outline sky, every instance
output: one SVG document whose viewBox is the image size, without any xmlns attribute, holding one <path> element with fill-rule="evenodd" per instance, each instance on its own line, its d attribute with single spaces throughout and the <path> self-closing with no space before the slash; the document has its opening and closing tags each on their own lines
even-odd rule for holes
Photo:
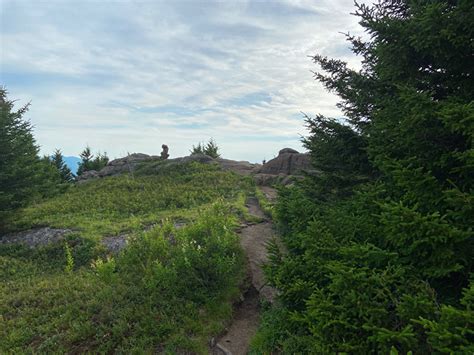
<svg viewBox="0 0 474 355">
<path fill-rule="evenodd" d="M 319 70 L 310 57 L 317 54 L 345 60 L 354 68 L 360 64 L 342 33 L 362 34 L 351 0 L 193 1 L 122 1 L 68 0 L 56 1 L 32 0 L 0 0 L 0 35 L 1 85 L 5 86 L 18 107 L 31 101 L 30 111 L 24 116 L 34 124 L 34 134 L 43 154 L 48 154 L 58 147 L 66 155 L 78 155 L 87 144 L 94 151 L 107 152 L 112 159 L 136 152 L 159 155 L 162 143 L 169 145 L 171 157 L 188 155 L 193 145 L 213 137 L 225 158 L 258 162 L 271 159 L 284 147 L 291 147 L 304 152 L 300 138 L 306 135 L 303 113 L 310 115 L 321 114 L 333 117 L 343 116 L 336 105 L 339 99 L 314 80 L 312 71 Z"/>
</svg>

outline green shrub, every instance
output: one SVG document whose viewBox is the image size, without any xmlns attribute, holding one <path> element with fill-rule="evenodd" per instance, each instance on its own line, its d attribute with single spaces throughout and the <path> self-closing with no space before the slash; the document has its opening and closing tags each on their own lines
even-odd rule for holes
<svg viewBox="0 0 474 355">
<path fill-rule="evenodd" d="M 219 148 L 214 140 L 212 138 L 206 143 L 200 143 L 196 146 L 193 145 L 191 152 L 192 156 L 194 154 L 202 154 L 207 155 L 213 158 L 218 158 L 220 157 Z"/>
<path fill-rule="evenodd" d="M 315 171 L 293 187 L 281 189 L 275 212 L 287 251 L 286 256 L 272 248 L 271 264 L 267 269 L 267 277 L 280 291 L 277 317 L 270 311 L 255 344 L 255 351 L 294 353 L 352 353 L 356 354 L 391 353 L 471 353 L 473 348 L 472 315 L 472 273 L 474 269 L 473 199 L 474 183 L 472 160 L 474 91 L 469 39 L 474 23 L 474 6 L 470 1 L 440 2 L 383 1 L 374 5 L 357 5 L 356 14 L 370 35 L 367 40 L 348 36 L 355 53 L 362 56 L 362 70 L 354 71 L 341 61 L 315 55 L 314 60 L 325 73 L 317 73 L 316 78 L 341 97 L 340 107 L 346 116 L 343 120 L 320 116 L 306 119 L 310 134 L 303 142 L 310 151 Z"/>
</svg>

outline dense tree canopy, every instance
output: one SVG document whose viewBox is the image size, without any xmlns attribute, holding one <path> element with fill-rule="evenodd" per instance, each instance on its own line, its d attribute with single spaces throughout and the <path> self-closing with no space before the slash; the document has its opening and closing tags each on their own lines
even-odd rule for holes
<svg viewBox="0 0 474 355">
<path fill-rule="evenodd" d="M 289 254 L 284 257 L 275 250 L 268 276 L 281 291 L 280 304 L 266 320 L 258 344 L 266 350 L 277 348 L 285 352 L 348 353 L 386 353 L 393 351 L 424 353 L 474 353 L 474 286 L 472 282 L 474 259 L 474 151 L 472 145 L 474 134 L 474 85 L 473 74 L 474 2 L 466 0 L 454 1 L 386 0 L 372 6 L 358 5 L 356 13 L 369 36 L 368 41 L 348 35 L 354 52 L 362 57 L 362 70 L 355 71 L 343 62 L 318 55 L 313 58 L 323 71 L 314 76 L 343 99 L 339 105 L 346 117 L 345 121 L 319 116 L 306 119 L 311 133 L 304 141 L 312 156 L 317 173 L 296 187 L 282 190 L 277 211 Z"/>
</svg>

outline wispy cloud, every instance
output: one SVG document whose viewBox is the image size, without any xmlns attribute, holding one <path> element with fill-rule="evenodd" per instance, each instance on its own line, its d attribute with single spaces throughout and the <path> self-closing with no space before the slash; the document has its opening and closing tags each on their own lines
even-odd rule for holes
<svg viewBox="0 0 474 355">
<path fill-rule="evenodd" d="M 357 59 L 352 56 L 341 32 L 360 32 L 356 18 L 350 15 L 353 6 L 347 0 L 224 1 L 170 1 L 166 2 L 132 1 L 21 1 L 1 0 L 1 81 L 20 104 L 32 100 L 29 116 L 35 126 L 35 135 L 45 154 L 58 146 L 68 155 L 77 154 L 87 144 L 116 156 L 136 151 L 158 154 L 162 142 L 170 144 L 172 156 L 186 155 L 192 145 L 213 136 L 220 145 L 225 156 L 256 161 L 271 157 L 283 146 L 300 147 L 300 135 L 306 133 L 301 112 L 339 116 L 340 112 L 335 106 L 338 99 L 313 80 L 310 70 L 316 69 L 308 57 L 317 53 L 342 58 L 357 66 Z"/>
</svg>

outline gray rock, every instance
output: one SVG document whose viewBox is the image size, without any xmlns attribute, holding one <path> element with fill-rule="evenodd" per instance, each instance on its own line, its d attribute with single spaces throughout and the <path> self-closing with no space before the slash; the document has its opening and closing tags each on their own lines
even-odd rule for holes
<svg viewBox="0 0 474 355">
<path fill-rule="evenodd" d="M 73 231 L 69 229 L 59 229 L 47 227 L 44 227 L 8 234 L 0 237 L 0 244 L 22 244 L 32 248 L 49 245 L 50 244 L 59 242 L 65 239 L 65 236 Z"/>
<path fill-rule="evenodd" d="M 133 172 L 136 168 L 138 164 L 144 161 L 155 160 L 160 160 L 160 157 L 152 156 L 146 154 L 140 153 L 134 153 L 125 157 L 117 159 L 111 161 L 102 169 L 98 173 L 100 177 L 111 176 L 116 175 L 124 173 L 129 173 Z"/>
<path fill-rule="evenodd" d="M 282 149 L 277 157 L 267 162 L 258 169 L 257 173 L 262 174 L 271 174 L 276 175 L 280 174 L 293 175 L 297 175 L 301 173 L 301 171 L 311 168 L 311 160 L 309 154 L 303 154 L 289 148 L 284 148 L 286 149 Z"/>
<path fill-rule="evenodd" d="M 192 155 L 180 158 L 173 159 L 168 161 L 174 161 L 183 163 L 196 162 L 203 163 L 205 163 L 203 164 L 215 162 L 213 158 L 207 155 L 203 154 L 192 154 Z"/>
<path fill-rule="evenodd" d="M 124 235 L 112 236 L 102 238 L 101 242 L 107 249 L 107 250 L 113 254 L 118 254 L 122 249 L 126 247 L 127 243 L 127 235 L 123 234 Z"/>
<path fill-rule="evenodd" d="M 99 178 L 101 177 L 98 172 L 94 170 L 90 170 L 83 173 L 77 177 L 77 181 L 79 182 L 83 182 L 85 181 L 94 179 Z"/>
</svg>

